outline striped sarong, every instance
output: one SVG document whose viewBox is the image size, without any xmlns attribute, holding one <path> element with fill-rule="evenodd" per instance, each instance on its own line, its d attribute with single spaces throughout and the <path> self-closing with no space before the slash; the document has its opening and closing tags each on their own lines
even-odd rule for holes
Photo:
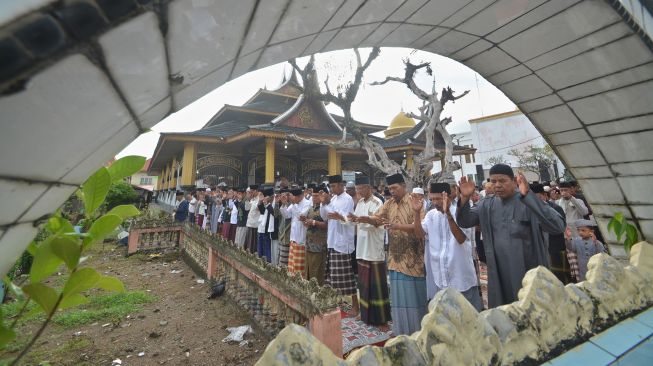
<svg viewBox="0 0 653 366">
<path fill-rule="evenodd" d="M 222 225 L 221 235 L 226 239 L 228 239 L 231 225 L 229 222 L 223 222 Z"/>
<path fill-rule="evenodd" d="M 288 260 L 288 272 L 291 273 L 299 272 L 301 274 L 302 278 L 306 278 L 305 266 L 306 254 L 306 248 L 304 245 L 300 245 L 293 241 L 290 241 L 290 250 Z"/>
<path fill-rule="evenodd" d="M 278 256 L 279 266 L 286 267 L 288 266 L 289 254 L 290 247 L 288 242 L 282 241 L 284 240 L 279 240 L 279 246 L 278 244 L 279 249 Z"/>
<path fill-rule="evenodd" d="M 235 243 L 238 248 L 243 248 L 244 246 L 248 227 L 236 227 Z"/>
<path fill-rule="evenodd" d="M 421 321 L 427 312 L 427 303 L 426 284 L 425 277 L 415 277 L 407 275 L 397 271 L 389 271 L 390 277 L 390 290 L 391 316 L 393 321 L 392 328 L 394 336 L 403 335 L 409 335 L 421 329 Z"/>
<path fill-rule="evenodd" d="M 359 287 L 361 320 L 365 323 L 371 325 L 383 325 L 387 324 L 391 317 L 389 294 L 387 280 L 387 274 L 385 262 L 372 262 L 364 260 L 358 260 L 358 280 Z"/>
<path fill-rule="evenodd" d="M 569 265 L 570 269 L 570 274 L 573 279 L 573 282 L 579 282 L 580 274 L 578 261 L 576 253 L 572 251 L 568 250 L 566 252 Z"/>
<path fill-rule="evenodd" d="M 329 250 L 329 270 L 327 283 L 340 292 L 341 295 L 355 295 L 357 292 L 355 279 L 351 263 L 351 258 L 350 254 L 340 253 L 331 248 Z"/>
</svg>

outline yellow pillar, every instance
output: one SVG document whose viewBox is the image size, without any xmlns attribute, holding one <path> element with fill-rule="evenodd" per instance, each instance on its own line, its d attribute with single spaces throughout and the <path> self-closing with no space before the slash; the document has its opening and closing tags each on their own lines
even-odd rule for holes
<svg viewBox="0 0 653 366">
<path fill-rule="evenodd" d="M 192 142 L 188 142 L 184 144 L 184 148 L 182 161 L 183 167 L 182 169 L 181 186 L 194 186 L 196 179 L 196 171 L 197 149 L 197 144 Z"/>
<path fill-rule="evenodd" d="M 342 174 L 342 153 L 337 153 L 336 156 L 336 174 Z"/>
<path fill-rule="evenodd" d="M 171 174 L 171 181 L 170 186 L 176 190 L 177 186 L 177 162 L 176 157 L 173 157 L 173 160 L 171 166 L 172 167 Z"/>
<path fill-rule="evenodd" d="M 338 174 L 338 160 L 336 151 L 335 147 L 329 146 L 328 149 L 328 174 L 330 175 L 334 175 Z"/>
<path fill-rule="evenodd" d="M 275 139 L 270 137 L 266 137 L 265 164 L 265 183 L 275 183 Z"/>
<path fill-rule="evenodd" d="M 408 150 L 406 153 L 406 166 L 407 170 L 411 170 L 413 166 L 413 152 L 412 150 Z"/>
</svg>

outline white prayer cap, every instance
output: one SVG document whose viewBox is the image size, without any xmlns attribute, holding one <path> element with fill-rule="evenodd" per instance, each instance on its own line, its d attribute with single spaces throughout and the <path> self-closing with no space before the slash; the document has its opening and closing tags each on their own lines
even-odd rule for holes
<svg viewBox="0 0 653 366">
<path fill-rule="evenodd" d="M 543 188 L 544 192 L 548 192 L 547 193 L 551 191 L 551 187 L 549 186 L 544 186 Z"/>
<path fill-rule="evenodd" d="M 211 189 L 210 188 L 206 188 L 206 192 L 211 192 Z"/>
<path fill-rule="evenodd" d="M 355 188 L 355 183 L 352 181 L 350 181 L 346 183 L 346 188 Z"/>
<path fill-rule="evenodd" d="M 414 189 L 413 187 L 412 193 L 424 195 L 425 194 L 423 189 L 420 187 L 415 187 Z"/>
</svg>

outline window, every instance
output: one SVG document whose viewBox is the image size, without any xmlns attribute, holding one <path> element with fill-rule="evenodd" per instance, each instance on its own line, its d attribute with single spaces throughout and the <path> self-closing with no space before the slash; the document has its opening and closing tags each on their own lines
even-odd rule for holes
<svg viewBox="0 0 653 366">
<path fill-rule="evenodd" d="M 152 183 L 152 177 L 141 177 L 140 181 L 140 185 L 151 185 Z"/>
<path fill-rule="evenodd" d="M 470 154 L 465 154 L 465 162 L 467 163 L 471 163 L 471 161 Z"/>
</svg>

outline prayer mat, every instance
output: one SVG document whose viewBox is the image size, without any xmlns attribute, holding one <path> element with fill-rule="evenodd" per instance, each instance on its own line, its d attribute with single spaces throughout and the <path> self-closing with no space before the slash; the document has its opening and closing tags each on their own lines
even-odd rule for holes
<svg viewBox="0 0 653 366">
<path fill-rule="evenodd" d="M 341 326 L 343 337 L 343 354 L 346 355 L 355 349 L 368 345 L 374 345 L 381 346 L 389 339 L 393 337 L 391 329 L 384 333 L 377 328 L 377 327 L 365 324 L 361 320 L 357 320 L 354 318 L 343 318 L 341 321 Z"/>
</svg>

